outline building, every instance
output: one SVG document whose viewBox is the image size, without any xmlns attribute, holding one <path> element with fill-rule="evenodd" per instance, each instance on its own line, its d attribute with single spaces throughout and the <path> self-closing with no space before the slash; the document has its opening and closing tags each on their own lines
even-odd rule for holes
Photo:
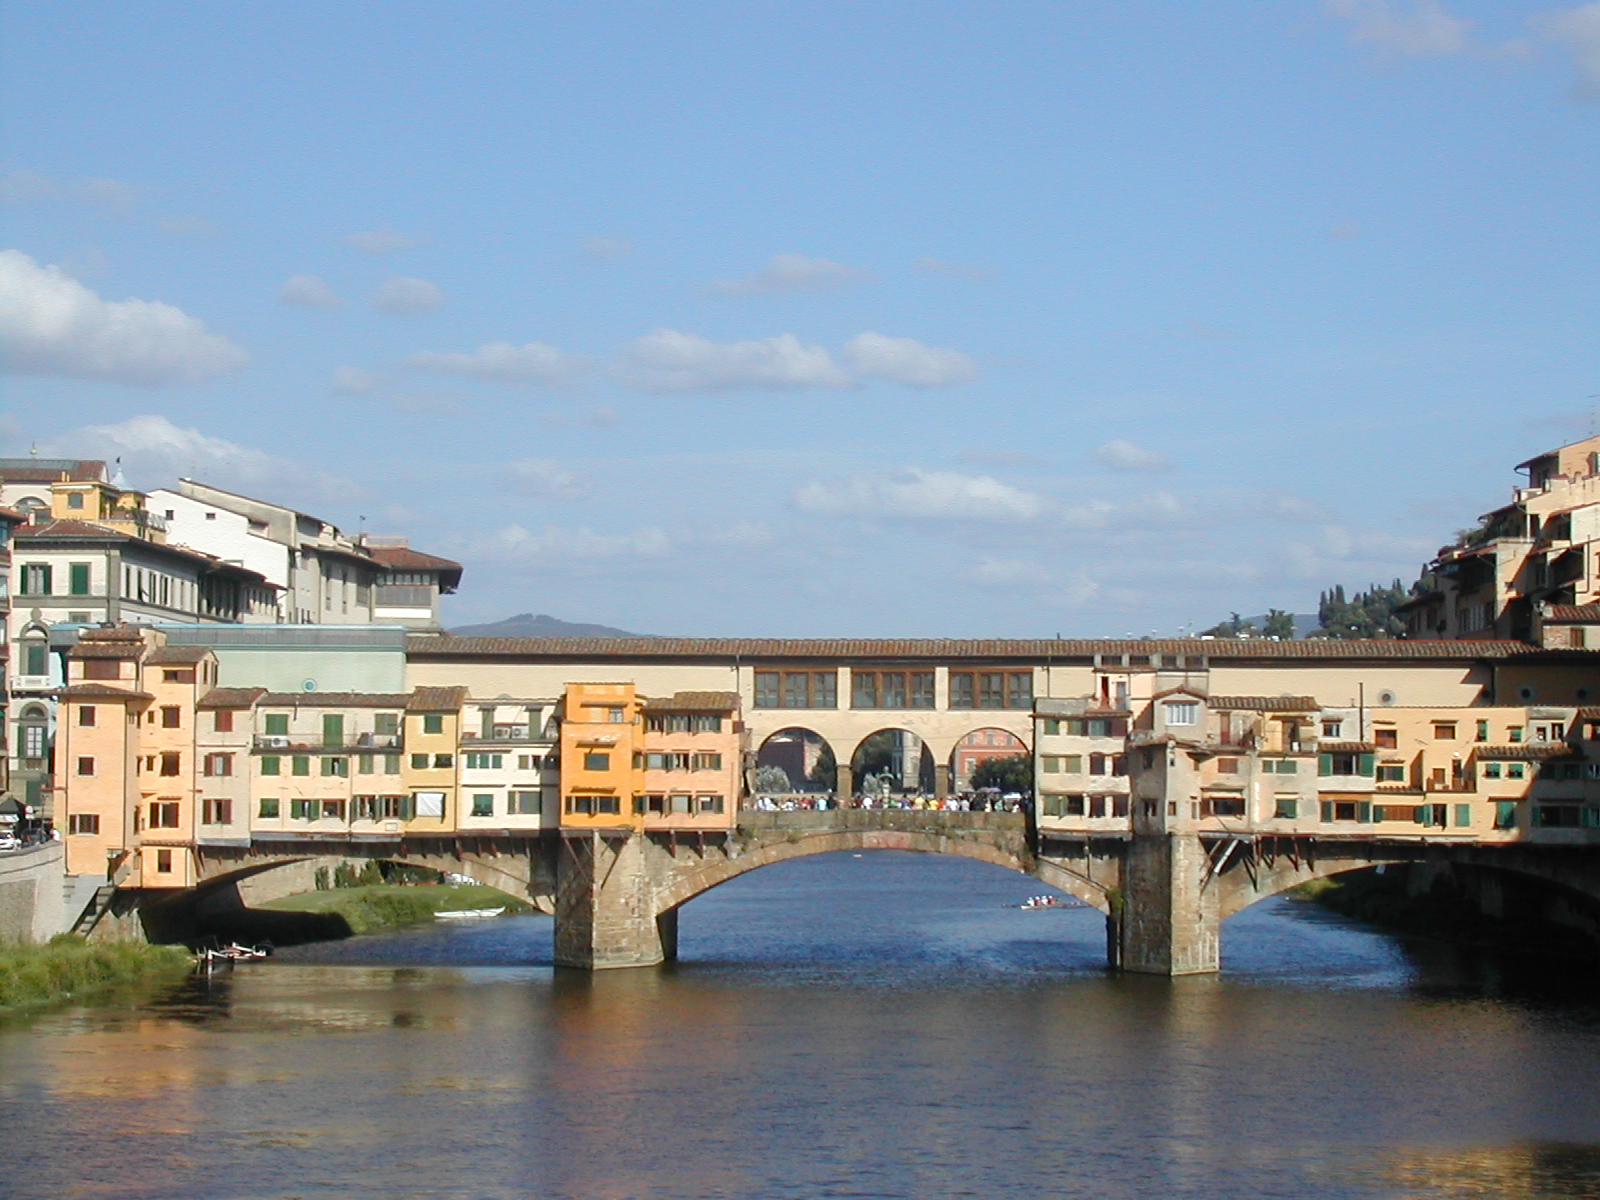
<svg viewBox="0 0 1600 1200">
<path fill-rule="evenodd" d="M 559 789 L 562 800 L 560 822 L 563 829 L 643 828 L 643 814 L 635 811 L 633 798 L 645 794 L 644 705 L 633 683 L 571 683 L 564 688 L 560 716 Z"/>
<path fill-rule="evenodd" d="M 642 816 L 643 829 L 722 830 L 733 828 L 746 789 L 743 782 L 745 749 L 738 694 L 730 692 L 686 692 L 644 702 L 644 792 L 634 797 L 635 816 Z"/>
<path fill-rule="evenodd" d="M 1418 595 L 1400 609 L 1410 638 L 1508 638 L 1569 647 L 1600 646 L 1600 564 L 1595 557 L 1600 541 L 1600 435 L 1541 454 L 1516 466 L 1528 474 L 1527 485 L 1513 487 L 1511 502 L 1482 516 L 1477 527 L 1463 534 L 1425 567 Z"/>
<path fill-rule="evenodd" d="M 439 596 L 456 592 L 463 570 L 459 563 L 411 549 L 406 538 L 365 536 L 360 543 L 379 568 L 374 593 L 374 620 L 401 625 L 420 632 L 439 632 Z"/>
</svg>

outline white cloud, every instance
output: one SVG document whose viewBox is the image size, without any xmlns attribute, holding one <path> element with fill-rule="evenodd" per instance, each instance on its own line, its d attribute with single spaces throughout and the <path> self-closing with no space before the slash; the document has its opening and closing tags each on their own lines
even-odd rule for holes
<svg viewBox="0 0 1600 1200">
<path fill-rule="evenodd" d="M 393 315 L 414 315 L 432 311 L 443 305 L 444 297 L 439 288 L 431 282 L 416 277 L 396 277 L 385 281 L 371 303 L 380 311 Z"/>
<path fill-rule="evenodd" d="M 56 182 L 50 178 L 29 170 L 15 169 L 0 175 L 0 201 L 19 202 L 42 199 L 57 193 Z"/>
<path fill-rule="evenodd" d="M 1033 521 L 1049 509 L 1047 498 L 1006 485 L 988 476 L 973 476 L 912 468 L 891 474 L 865 475 L 826 483 L 814 480 L 797 491 L 796 502 L 802 510 L 818 514 L 925 519 L 930 518 L 1008 522 Z"/>
<path fill-rule="evenodd" d="M 1099 446 L 1094 452 L 1095 458 L 1103 464 L 1117 470 L 1136 471 L 1153 471 L 1166 469 L 1171 465 L 1166 457 L 1160 453 L 1140 446 L 1127 440 L 1117 439 Z"/>
<path fill-rule="evenodd" d="M 82 455 L 110 460 L 121 458 L 125 472 L 148 487 L 170 486 L 178 476 L 201 478 L 220 485 L 244 488 L 269 485 L 277 492 L 305 491 L 324 498 L 350 495 L 355 489 L 347 481 L 308 470 L 289 460 L 177 425 L 161 414 L 142 414 L 114 424 L 84 427 L 54 440 L 44 451 L 53 454 Z"/>
<path fill-rule="evenodd" d="M 470 353 L 419 352 L 406 359 L 404 364 L 414 369 L 438 373 L 467 376 L 497 382 L 530 386 L 557 384 L 568 381 L 581 369 L 582 363 L 548 344 L 536 342 L 518 346 L 500 342 L 488 344 Z"/>
<path fill-rule="evenodd" d="M 970 282 L 985 282 L 992 278 L 993 273 L 985 268 L 969 265 L 957 264 L 931 257 L 919 257 L 914 264 L 916 268 L 921 271 Z"/>
<path fill-rule="evenodd" d="M 343 240 L 345 244 L 368 254 L 379 255 L 392 253 L 412 248 L 418 244 L 417 240 L 393 230 L 360 231 L 349 234 Z"/>
<path fill-rule="evenodd" d="M 1331 15 L 1353 21 L 1350 36 L 1353 42 L 1369 45 L 1381 53 L 1418 57 L 1444 57 L 1464 53 L 1468 48 L 1468 34 L 1473 22 L 1452 15 L 1436 0 L 1414 0 L 1409 6 L 1390 0 L 1327 0 L 1326 9 Z"/>
<path fill-rule="evenodd" d="M 585 239 L 581 247 L 584 253 L 594 257 L 608 259 L 617 259 L 630 256 L 635 250 L 633 243 L 624 239 L 603 236 Z"/>
<path fill-rule="evenodd" d="M 131 208 L 140 194 L 140 189 L 135 185 L 121 181 L 106 179 L 88 179 L 80 185 L 81 192 L 88 199 L 119 211 L 125 211 Z"/>
<path fill-rule="evenodd" d="M 852 385 L 850 377 L 838 367 L 826 348 L 802 344 L 793 334 L 729 343 L 716 343 L 695 335 L 662 328 L 636 341 L 627 354 L 621 370 L 622 379 L 634 386 L 655 392 L 698 392 L 742 389 L 779 391 L 818 387 L 840 388 Z"/>
<path fill-rule="evenodd" d="M 511 484 L 518 491 L 551 498 L 571 498 L 583 494 L 588 489 L 577 475 L 553 460 L 547 459 L 529 459 L 509 465 L 507 474 Z"/>
<path fill-rule="evenodd" d="M 209 332 L 203 322 L 166 303 L 141 300 L 107 301 L 55 266 L 43 266 L 19 250 L 0 250 L 0 344 L 4 350 L 4 370 L 14 373 L 48 375 L 143 385 L 198 382 L 242 368 L 250 360 L 246 352 L 227 338 Z"/>
<path fill-rule="evenodd" d="M 336 393 L 352 396 L 361 396 L 371 394 L 379 386 L 380 378 L 375 372 L 351 366 L 339 366 L 334 370 L 330 386 Z"/>
<path fill-rule="evenodd" d="M 322 278 L 311 275 L 300 274 L 289 277 L 280 287 L 278 297 L 281 302 L 295 306 L 322 309 L 338 306 L 338 298 Z"/>
<path fill-rule="evenodd" d="M 869 331 L 859 334 L 844 346 L 843 357 L 848 366 L 861 375 L 920 388 L 947 386 L 971 382 L 978 377 L 977 363 L 966 355 L 951 349 L 931 347 L 910 338 L 896 338 Z"/>
<path fill-rule="evenodd" d="M 764 267 L 748 278 L 710 284 L 711 290 L 732 296 L 745 296 L 783 292 L 824 290 L 849 285 L 869 278 L 867 273 L 845 264 L 819 258 L 808 258 L 793 252 L 775 255 Z"/>
<path fill-rule="evenodd" d="M 487 557 L 537 564 L 553 560 L 596 560 L 633 558 L 658 559 L 672 550 L 673 540 L 664 530 L 652 526 L 617 534 L 597 533 L 586 526 L 574 529 L 545 526 L 542 530 L 531 531 L 519 525 L 510 525 L 474 543 L 473 550 Z"/>
<path fill-rule="evenodd" d="M 1563 44 L 1573 55 L 1579 78 L 1578 91 L 1580 97 L 1592 99 L 1600 96 L 1600 2 L 1594 2 L 1547 17 L 1539 22 L 1542 30 L 1547 36 Z"/>
</svg>

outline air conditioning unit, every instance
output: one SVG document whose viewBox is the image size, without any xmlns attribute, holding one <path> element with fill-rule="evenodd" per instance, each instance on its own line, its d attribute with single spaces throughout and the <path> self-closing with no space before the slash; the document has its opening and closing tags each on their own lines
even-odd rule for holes
<svg viewBox="0 0 1600 1200">
<path fill-rule="evenodd" d="M 290 739 L 286 736 L 264 736 L 261 740 L 261 744 L 267 748 L 288 748 L 290 744 Z"/>
</svg>

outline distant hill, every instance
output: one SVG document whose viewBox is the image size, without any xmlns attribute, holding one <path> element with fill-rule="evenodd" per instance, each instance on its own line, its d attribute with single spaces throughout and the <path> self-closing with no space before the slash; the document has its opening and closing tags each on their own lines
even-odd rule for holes
<svg viewBox="0 0 1600 1200">
<path fill-rule="evenodd" d="M 569 622 L 544 614 L 535 615 L 524 613 L 493 623 L 463 626 L 447 631 L 455 635 L 474 637 L 632 637 L 646 636 L 603 625 Z"/>
</svg>

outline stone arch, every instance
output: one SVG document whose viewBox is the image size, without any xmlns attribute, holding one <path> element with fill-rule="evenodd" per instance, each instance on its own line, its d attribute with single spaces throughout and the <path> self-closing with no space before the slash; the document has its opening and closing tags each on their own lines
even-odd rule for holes
<svg viewBox="0 0 1600 1200">
<path fill-rule="evenodd" d="M 367 854 L 353 847 L 341 847 L 339 853 L 306 853 L 219 859 L 208 856 L 201 847 L 201 881 L 188 891 L 197 897 L 243 883 L 250 879 L 292 867 L 302 868 L 303 878 L 280 894 L 286 895 L 311 888 L 299 885 L 310 879 L 316 868 L 346 863 L 358 865 L 369 861 L 424 868 L 466 876 L 473 881 L 525 899 L 546 910 L 549 906 L 548 898 L 535 892 L 535 874 L 532 862 L 524 855 L 461 856 L 387 852 L 380 847 Z"/>
<path fill-rule="evenodd" d="M 755 771 L 759 772 L 764 765 L 781 768 L 797 790 L 836 796 L 838 784 L 838 761 L 833 747 L 825 736 L 806 726 L 794 725 L 777 730 L 763 739 L 754 756 Z M 765 794 L 752 777 L 750 790 L 752 794 Z"/>
<path fill-rule="evenodd" d="M 850 760 L 851 778 L 857 791 L 863 790 L 863 780 L 870 775 L 889 781 L 892 794 L 933 796 L 937 790 L 936 758 L 930 744 L 918 733 L 902 727 L 886 726 L 866 735 L 857 743 Z"/>
<path fill-rule="evenodd" d="M 735 856 L 709 858 L 679 869 L 656 897 L 658 913 L 671 912 L 700 895 L 753 870 L 787 860 L 839 851 L 897 850 L 966 857 L 1032 876 L 1104 912 L 1110 911 L 1106 888 L 1062 867 L 1007 850 L 991 842 L 923 831 L 858 829 L 820 832 L 796 838 L 764 843 Z"/>
<path fill-rule="evenodd" d="M 970 774 L 985 759 L 1029 754 L 1028 742 L 1012 731 L 996 726 L 981 726 L 969 731 L 957 739 L 950 753 L 948 764 L 951 791 L 963 791 L 970 787 Z"/>
</svg>

